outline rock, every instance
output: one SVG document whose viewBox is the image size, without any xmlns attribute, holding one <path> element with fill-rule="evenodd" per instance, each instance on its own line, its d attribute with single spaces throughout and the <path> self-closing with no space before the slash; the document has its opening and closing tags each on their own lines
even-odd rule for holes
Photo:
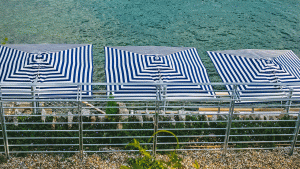
<svg viewBox="0 0 300 169">
<path fill-rule="evenodd" d="M 148 109 L 146 109 L 145 114 L 146 112 L 145 118 L 146 116 L 146 119 L 150 121 L 151 119 L 152 117 L 153 119 L 153 115 L 150 115 L 150 113 Z"/>
<path fill-rule="evenodd" d="M 140 122 L 141 126 L 143 126 L 143 116 L 141 115 L 137 115 L 136 117 L 139 122 Z"/>
<path fill-rule="evenodd" d="M 121 102 L 117 102 L 117 103 L 119 106 L 119 114 L 128 114 L 128 115 L 120 115 L 119 122 L 123 122 L 126 121 L 124 122 L 128 121 L 128 120 L 129 111 L 126 107 L 126 104 Z M 117 129 L 121 129 L 123 128 L 123 124 L 122 123 L 118 123 L 117 125 Z"/>
<path fill-rule="evenodd" d="M 277 120 L 277 117 L 274 115 L 270 115 L 269 118 L 271 120 Z"/>
<path fill-rule="evenodd" d="M 186 119 L 186 115 L 182 115 L 186 113 L 185 112 L 184 110 L 180 110 L 178 111 L 179 117 L 180 122 L 181 121 L 185 121 Z"/>
<path fill-rule="evenodd" d="M 46 117 L 46 113 L 45 109 L 42 109 L 41 112 L 41 116 L 42 114 L 41 119 L 45 124 Z"/>
<path fill-rule="evenodd" d="M 118 123 L 117 125 L 117 129 L 120 130 L 123 128 L 123 124 L 122 123 Z"/>
<path fill-rule="evenodd" d="M 14 125 L 17 126 L 18 126 L 18 116 L 14 116 L 13 119 Z M 17 108 L 15 111 L 15 115 L 20 115 L 23 113 L 21 112 L 20 112 Z"/>
<path fill-rule="evenodd" d="M 92 112 L 91 121 L 92 122 L 96 122 L 96 117 Z M 93 125 L 92 123 L 91 125 Z"/>
<path fill-rule="evenodd" d="M 279 168 L 277 169 L 286 168 L 300 168 L 300 150 L 295 150 L 295 154 L 291 156 L 287 155 L 288 150 L 280 149 L 273 150 L 252 150 L 234 151 L 230 151 L 224 156 L 222 155 L 223 151 L 216 150 L 210 151 L 203 150 L 201 151 L 183 151 L 177 152 L 179 158 L 182 158 L 181 163 L 185 169 L 193 169 L 196 160 L 200 168 L 216 168 L 220 169 L 235 168 Z M 88 155 L 84 154 L 81 159 L 79 154 L 72 155 L 67 157 L 64 155 L 34 154 L 35 155 L 29 154 L 24 157 L 18 157 L 12 154 L 10 159 L 0 163 L 0 168 L 72 168 L 90 168 L 119 169 L 123 164 L 129 167 L 128 162 L 129 158 L 135 159 L 140 158 L 139 154 L 134 153 L 114 152 L 109 153 L 93 154 Z M 158 160 L 169 160 L 168 155 L 164 154 L 163 155 L 158 153 L 155 158 Z M 114 149 L 106 149 L 110 151 Z"/>
<path fill-rule="evenodd" d="M 117 103 L 119 106 L 119 114 L 129 114 L 129 110 L 126 108 L 126 104 L 125 103 L 117 102 Z M 121 115 L 120 120 L 123 121 L 127 121 L 128 120 L 128 116 L 124 115 Z"/>
<path fill-rule="evenodd" d="M 90 118 L 89 114 L 90 116 L 90 110 L 88 109 L 82 109 L 81 114 L 82 112 L 82 116 L 84 116 L 88 117 L 88 120 Z"/>
<path fill-rule="evenodd" d="M 106 116 L 102 115 L 98 115 L 98 118 L 100 122 L 104 122 L 104 121 L 106 118 Z"/>
<path fill-rule="evenodd" d="M 69 130 L 72 126 L 73 118 L 73 114 L 70 112 L 68 112 L 68 124 Z"/>
<path fill-rule="evenodd" d="M 13 119 L 14 125 L 17 126 L 18 126 L 18 120 L 17 116 L 14 116 Z"/>
<path fill-rule="evenodd" d="M 134 114 L 134 110 L 130 110 L 130 114 L 133 115 Z"/>
<path fill-rule="evenodd" d="M 56 123 L 56 119 L 57 121 L 56 117 L 57 119 L 56 114 L 54 111 L 53 113 L 52 116 L 53 114 L 53 119 L 52 123 Z M 55 130 L 55 124 L 52 124 L 51 128 L 53 129 L 51 130 Z"/>
<path fill-rule="evenodd" d="M 176 124 L 175 117 L 173 113 L 171 114 L 170 115 L 170 121 L 172 121 L 172 123 L 171 123 L 174 127 Z"/>
</svg>

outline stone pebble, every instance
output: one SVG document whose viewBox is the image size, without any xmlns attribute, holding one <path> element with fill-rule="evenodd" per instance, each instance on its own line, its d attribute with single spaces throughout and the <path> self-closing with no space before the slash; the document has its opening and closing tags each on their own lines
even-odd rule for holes
<svg viewBox="0 0 300 169">
<path fill-rule="evenodd" d="M 182 163 L 185 169 L 192 169 L 196 159 L 201 169 L 202 168 L 252 168 L 273 168 L 277 169 L 288 168 L 292 169 L 300 168 L 300 150 L 296 149 L 291 157 L 288 154 L 288 149 L 277 149 L 273 150 L 252 150 L 234 151 L 230 151 L 224 156 L 222 155 L 223 151 L 188 151 L 178 152 L 179 157 L 183 158 Z M 30 154 L 25 157 L 19 157 L 13 156 L 5 162 L 0 163 L 0 168 L 38 168 L 42 169 L 47 168 L 86 168 L 119 169 L 122 164 L 128 166 L 128 158 L 135 158 L 139 156 L 139 154 L 135 153 L 113 152 L 115 153 L 105 153 L 88 155 L 84 154 L 81 160 L 79 153 L 70 157 L 66 157 L 62 155 L 34 154 Z M 168 156 L 159 154 L 155 157 L 158 159 L 168 160 Z"/>
</svg>

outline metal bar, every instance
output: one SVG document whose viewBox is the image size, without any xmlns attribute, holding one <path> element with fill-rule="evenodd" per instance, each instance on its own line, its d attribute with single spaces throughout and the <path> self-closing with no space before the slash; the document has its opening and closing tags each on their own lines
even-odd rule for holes
<svg viewBox="0 0 300 169">
<path fill-rule="evenodd" d="M 78 153 L 78 151 L 11 151 L 11 153 Z"/>
<path fill-rule="evenodd" d="M 113 139 L 128 138 L 151 138 L 151 136 L 112 136 L 110 137 L 82 137 L 85 139 Z"/>
<path fill-rule="evenodd" d="M 134 98 L 113 99 L 120 101 L 125 102 L 128 110 L 137 110 L 138 114 L 134 114 L 131 116 L 154 116 L 154 120 L 147 120 L 143 122 L 148 127 L 145 129 L 140 128 L 136 129 L 133 128 L 120 130 L 111 128 L 101 130 L 101 128 L 97 129 L 89 129 L 83 130 L 85 125 L 103 126 L 109 124 L 123 123 L 134 124 L 140 123 L 139 121 L 119 122 L 83 122 L 83 118 L 93 116 L 99 117 L 112 116 L 128 116 L 128 114 L 97 115 L 93 114 L 87 115 L 83 115 L 82 109 L 91 109 L 87 106 L 84 106 L 81 101 L 86 101 L 98 104 L 96 108 L 106 109 L 105 102 L 114 100 L 108 99 L 106 95 L 101 99 L 102 96 L 92 96 L 86 99 L 83 94 L 82 84 L 77 84 L 77 90 L 71 94 L 74 99 L 54 98 L 55 97 L 44 99 L 38 97 L 38 93 L 35 93 L 36 96 L 26 100 L 20 100 L 17 96 L 12 100 L 10 96 L 6 95 L 7 100 L 0 96 L 2 118 L 6 120 L 10 117 L 22 116 L 26 117 L 42 117 L 42 115 L 36 115 L 32 114 L 24 115 L 4 115 L 10 109 L 35 109 L 38 111 L 46 107 L 38 107 L 38 105 L 33 105 L 30 107 L 11 107 L 6 105 L 5 102 L 41 102 L 41 101 L 53 103 L 58 102 L 71 102 L 73 106 L 69 106 L 63 107 L 64 104 L 50 106 L 45 108 L 53 109 L 64 112 L 70 109 L 79 112 L 72 115 L 78 118 L 78 122 L 72 122 L 72 124 L 79 124 L 78 130 L 3 130 L 3 135 L 5 132 L 8 136 L 12 132 L 21 134 L 33 132 L 59 132 L 63 133 L 68 132 L 79 132 L 79 136 L 69 137 L 29 137 L 29 134 L 25 137 L 20 136 L 16 137 L 5 137 L 9 141 L 20 139 L 20 144 L 9 145 L 9 148 L 13 146 L 17 148 L 24 146 L 36 147 L 43 146 L 70 146 L 79 147 L 78 152 L 82 154 L 83 152 L 113 152 L 113 149 L 104 149 L 110 146 L 124 146 L 129 143 L 122 141 L 109 144 L 109 139 L 114 139 L 114 141 L 123 140 L 127 140 L 135 138 L 148 140 L 151 136 L 151 132 L 146 136 L 135 136 L 134 131 L 152 131 L 156 132 L 161 130 L 180 131 L 209 131 L 211 135 L 206 134 L 200 135 L 197 133 L 194 135 L 188 135 L 188 132 L 178 135 L 178 138 L 185 139 L 178 143 L 182 145 L 205 144 L 214 144 L 223 145 L 221 149 L 225 151 L 225 141 L 227 140 L 227 150 L 231 150 L 234 148 L 229 148 L 228 144 L 237 143 L 249 143 L 251 144 L 258 143 L 262 144 L 267 143 L 283 143 L 289 145 L 298 143 L 297 138 L 299 131 L 299 119 L 291 120 L 233 120 L 233 116 L 240 114 L 234 112 L 234 108 L 249 108 L 249 112 L 242 113 L 241 115 L 273 115 L 286 114 L 291 115 L 300 113 L 295 111 L 300 104 L 293 101 L 298 99 L 290 97 L 271 99 L 254 98 L 242 99 L 242 101 L 276 101 L 289 102 L 284 106 L 289 110 L 285 113 L 267 112 L 262 112 L 258 111 L 252 112 L 255 108 L 280 108 L 280 105 L 276 105 L 274 102 L 269 104 L 256 104 L 250 107 L 246 104 L 235 104 L 240 100 L 235 89 L 228 99 L 205 97 L 184 98 L 179 100 L 166 98 L 165 87 L 162 88 L 162 83 L 150 84 L 157 86 L 156 99 L 145 99 L 141 100 Z M 158 118 L 168 116 L 177 115 L 178 110 L 182 108 L 186 109 L 183 115 L 192 116 L 217 115 L 222 117 L 229 116 L 227 120 L 196 121 L 160 121 Z M 260 125 L 266 122 L 296 122 L 294 127 L 239 127 L 231 128 L 233 122 L 256 122 Z M 227 122 L 226 128 L 212 128 L 214 127 L 198 128 L 189 127 L 175 128 L 168 125 L 161 127 L 167 123 L 182 123 L 184 122 L 189 125 L 193 123 L 201 124 L 206 123 L 218 123 Z M 295 129 L 294 133 L 288 134 L 266 134 L 234 133 L 237 129 L 239 133 L 245 130 L 252 130 L 254 129 L 273 129 L 287 131 L 286 129 Z M 169 144 L 178 144 L 175 142 L 157 142 L 163 138 L 169 138 L 174 137 L 167 135 L 159 135 L 153 138 L 154 143 L 141 143 L 141 145 L 153 145 L 153 149 L 147 151 L 153 151 L 153 155 L 159 151 L 171 151 L 175 149 L 158 149 L 158 145 Z M 42 140 L 65 139 L 70 141 L 79 139 L 78 144 L 25 144 L 25 141 L 37 140 L 36 139 Z M 282 140 L 285 138 L 281 138 L 271 141 L 263 141 L 264 139 L 258 136 L 293 136 L 294 140 Z M 34 124 L 40 124 L 44 125 L 55 124 L 71 124 L 67 122 L 59 122 L 55 123 L 49 122 L 34 122 L 26 120 L 29 122 L 18 122 L 19 125 Z M 129 130 L 128 135 L 125 134 L 120 136 L 114 135 L 92 135 L 101 137 L 88 137 L 98 131 L 103 132 L 122 133 Z M 53 152 L 60 152 L 64 153 L 68 151 L 11 151 L 8 153 Z M 214 108 L 214 112 L 200 114 L 199 108 Z M 98 151 L 86 151 L 85 146 L 98 146 L 102 148 Z M 94 140 L 103 141 L 103 144 L 82 144 Z M 257 137 L 250 141 L 239 141 L 241 137 Z M 211 134 L 217 130 L 225 130 L 224 135 L 217 135 Z M 224 113 L 220 108 L 219 102 L 228 112 Z M 223 142 L 210 142 L 221 138 L 225 138 Z M 13 125 L 16 123 L 4 121 L 5 126 L 9 125 Z M 205 150 L 203 149 L 191 149 L 189 147 L 180 150 Z M 185 140 L 192 140 L 199 139 L 199 142 L 188 142 Z M 235 137 L 237 141 L 230 141 L 230 137 Z M 212 141 L 205 141 L 201 138 L 208 138 Z M 143 113 L 146 108 L 149 114 Z M 31 84 L 27 86 L 34 86 L 38 84 Z M 297 94 L 296 90 L 290 94 Z M 165 114 L 161 113 L 165 108 L 167 112 L 163 111 Z M 217 109 L 221 111 L 218 115 Z M 69 115 L 58 115 L 66 117 Z M 37 87 L 35 92 L 39 92 Z M 187 104 L 182 107 L 182 103 Z M 54 115 L 45 115 L 51 117 Z M 294 145 L 293 148 L 299 148 Z M 106 83 L 100 85 L 108 85 Z"/>
<path fill-rule="evenodd" d="M 112 139 L 116 138 L 114 139 L 127 138 L 151 138 L 151 136 L 113 136 L 111 137 L 82 137 L 85 139 Z M 196 135 L 180 135 L 176 136 L 179 138 L 192 137 L 202 138 L 207 137 L 223 137 L 226 135 L 200 135 L 202 136 Z M 156 136 L 159 138 L 174 138 L 174 136 Z M 31 138 L 30 136 L 29 138 Z M 63 138 L 62 136 L 61 138 Z"/>
<path fill-rule="evenodd" d="M 117 85 L 128 85 L 128 83 L 72 83 L 68 84 L 64 83 L 39 83 L 39 86 L 66 86 L 70 85 L 74 86 L 81 85 L 89 85 L 98 86 Z M 227 85 L 264 85 L 268 86 L 271 84 L 269 83 L 263 83 L 259 82 L 253 83 L 237 82 L 214 82 L 210 82 L 208 83 L 200 83 L 184 84 L 187 85 L 193 85 L 191 86 L 200 85 L 216 85 L 220 86 Z M 31 86 L 35 83 L 17 83 L 1 82 L 1 85 L 4 86 Z M 138 83 L 130 83 L 130 85 L 142 86 L 149 85 L 167 85 L 163 82 L 149 83 L 140 83 L 136 82 Z M 293 82 L 291 83 L 284 83 L 285 86 L 289 85 L 294 86 L 300 85 L 300 82 Z M 172 85 L 182 85 L 182 83 L 172 83 Z M 269 90 L 273 90 L 274 92 L 274 89 L 267 89 Z"/>
<path fill-rule="evenodd" d="M 231 130 L 244 130 L 259 129 L 293 129 L 296 127 L 241 127 L 239 128 L 231 128 Z"/>
<path fill-rule="evenodd" d="M 179 135 L 175 137 L 181 138 L 179 137 L 196 137 L 200 138 L 207 137 L 223 137 L 226 135 Z M 157 136 L 160 138 L 174 138 L 174 136 Z"/>
<path fill-rule="evenodd" d="M 78 137 L 8 137 L 8 139 L 24 140 L 30 140 L 43 139 L 47 140 L 48 139 L 78 139 Z"/>
<path fill-rule="evenodd" d="M 232 120 L 232 122 L 278 122 L 282 121 L 287 122 L 295 122 L 298 120 Z"/>
<path fill-rule="evenodd" d="M 300 110 L 298 116 L 297 121 L 295 127 L 293 141 L 292 142 L 290 151 L 289 155 L 293 155 L 293 152 L 296 144 L 299 131 L 300 121 Z"/>
<path fill-rule="evenodd" d="M 230 103 L 230 107 L 228 116 L 228 120 L 226 130 L 224 141 L 224 145 L 223 150 L 224 150 L 223 155 L 225 156 L 227 152 L 228 144 L 230 133 L 231 126 L 232 122 L 233 112 L 234 110 L 235 100 L 237 96 L 236 95 L 236 91 L 237 87 L 238 86 L 234 85 L 232 94 L 231 95 L 231 99 L 232 99 Z"/>
<path fill-rule="evenodd" d="M 176 130 L 180 131 L 185 130 L 189 130 L 187 131 L 194 130 L 226 130 L 226 128 L 164 128 L 162 129 L 157 129 L 160 130 L 170 130 L 168 131 Z"/>
<path fill-rule="evenodd" d="M 280 149 L 286 149 L 286 147 L 271 147 L 263 148 L 259 147 L 261 148 L 227 148 L 230 150 L 265 150 Z"/>
<path fill-rule="evenodd" d="M 121 146 L 119 145 L 124 146 L 125 146 L 129 144 L 130 143 L 120 143 L 118 144 L 83 144 L 86 146 Z M 151 145 L 154 143 L 140 143 L 140 145 Z"/>
<path fill-rule="evenodd" d="M 158 120 L 159 120 L 160 106 L 161 95 L 160 91 L 161 93 L 160 88 L 162 86 L 156 86 L 156 99 L 155 103 L 156 105 L 155 111 L 154 122 L 154 133 L 156 133 L 158 130 L 158 122 L 159 124 Z M 156 156 L 157 142 L 157 134 L 154 135 L 153 140 L 153 155 Z"/>
<path fill-rule="evenodd" d="M 211 149 L 213 148 L 209 149 L 159 149 L 156 151 L 176 151 L 174 150 L 179 151 L 218 151 L 223 150 L 221 148 Z"/>
<path fill-rule="evenodd" d="M 218 113 L 220 113 L 221 105 L 221 101 L 219 101 L 218 104 Z M 218 97 L 220 97 L 219 95 Z"/>
<path fill-rule="evenodd" d="M 90 132 L 105 131 L 119 131 L 121 130 L 111 129 L 93 129 L 89 130 L 82 130 L 86 132 Z M 153 131 L 153 129 L 122 129 L 122 131 Z"/>
<path fill-rule="evenodd" d="M 81 106 L 82 92 L 82 87 L 80 84 L 78 87 L 79 92 L 78 90 L 79 94 L 78 101 L 78 105 L 79 121 L 79 148 L 81 160 L 83 157 L 83 121 L 82 110 Z"/>
<path fill-rule="evenodd" d="M 1 123 L 2 131 L 3 139 L 5 154 L 8 159 L 9 157 L 9 150 L 8 139 L 6 129 L 6 127 L 4 113 L 2 99 L 2 88 L 0 85 L 0 113 Z"/>
<path fill-rule="evenodd" d="M 78 132 L 78 130 L 5 130 L 8 132 Z"/>
<path fill-rule="evenodd" d="M 55 123 L 51 122 L 44 122 L 46 123 L 42 122 L 18 122 L 18 124 L 71 124 L 67 122 L 53 122 Z M 13 122 L 8 122 L 5 124 L 9 125 L 13 125 L 15 123 Z M 72 122 L 72 124 L 79 124 L 79 122 Z"/>
<path fill-rule="evenodd" d="M 157 123 L 184 123 L 182 122 L 187 123 L 207 123 L 207 121 L 161 121 Z M 229 122 L 227 121 L 219 121 L 211 120 L 213 121 L 208 121 L 211 122 Z M 226 115 L 225 113 L 224 115 Z"/>
<path fill-rule="evenodd" d="M 14 145 L 10 145 L 10 147 L 14 147 L 25 146 L 35 147 L 36 145 L 36 147 L 41 146 L 78 146 L 78 144 L 16 144 Z"/>
<path fill-rule="evenodd" d="M 108 153 L 117 152 L 137 152 L 140 150 L 102 150 L 104 151 L 98 150 L 100 151 L 84 151 L 87 153 L 107 153 L 110 152 Z M 150 152 L 153 150 L 147 150 L 146 151 Z"/>
<path fill-rule="evenodd" d="M 288 98 L 286 110 L 286 113 L 289 113 L 291 104 L 293 102 L 291 100 L 293 92 L 293 88 L 291 88 L 289 89 Z"/>
<path fill-rule="evenodd" d="M 240 137 L 249 136 L 247 137 L 256 136 L 292 136 L 295 134 L 247 134 L 243 135 L 229 135 L 232 136 L 236 137 Z"/>
<path fill-rule="evenodd" d="M 36 86 L 32 85 L 34 86 L 31 86 L 32 97 L 33 101 L 32 104 L 33 110 L 33 114 L 37 114 L 36 106 L 37 108 L 36 103 L 35 99 L 36 101 L 35 94 Z"/>
</svg>

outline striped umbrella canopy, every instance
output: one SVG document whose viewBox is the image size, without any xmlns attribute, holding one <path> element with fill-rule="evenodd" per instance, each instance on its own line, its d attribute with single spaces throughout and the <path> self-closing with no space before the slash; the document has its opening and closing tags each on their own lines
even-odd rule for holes
<svg viewBox="0 0 300 169">
<path fill-rule="evenodd" d="M 216 68 L 223 81 L 229 83 L 233 82 L 250 83 L 270 83 L 270 85 L 239 85 L 238 88 L 240 90 L 239 95 L 242 97 L 268 97 L 272 98 L 277 97 L 281 97 L 286 94 L 289 88 L 293 88 L 299 94 L 300 87 L 298 86 L 289 85 L 285 86 L 284 83 L 295 82 L 300 82 L 300 59 L 290 50 L 266 50 L 248 49 L 243 50 L 237 50 L 215 51 L 209 51 L 207 52 Z M 232 86 L 227 85 L 227 90 L 232 90 Z"/>
<path fill-rule="evenodd" d="M 164 91 L 164 96 L 171 98 L 178 98 L 190 96 L 193 97 L 203 97 L 214 96 L 211 85 L 188 85 L 195 83 L 206 83 L 210 82 L 205 68 L 195 48 L 189 47 L 172 47 L 150 46 L 130 46 L 126 47 L 105 47 L 106 61 L 106 78 L 108 83 L 128 83 L 128 85 L 111 85 L 107 86 L 108 91 L 115 96 L 120 97 L 152 98 L 156 96 L 156 85 L 130 85 L 130 83 L 150 83 L 163 82 L 168 85 L 162 87 Z"/>
<path fill-rule="evenodd" d="M 92 45 L 78 44 L 22 44 L 18 45 L 0 45 L 0 83 L 36 83 L 38 87 L 41 83 L 45 84 L 62 83 L 64 84 L 69 83 L 88 83 L 92 82 L 92 68 L 93 64 L 92 51 Z M 40 97 L 46 97 L 64 95 L 76 95 L 78 88 L 76 85 L 65 86 L 47 86 L 43 85 L 43 86 L 36 88 Z M 1 89 L 2 95 L 9 95 L 26 96 L 30 95 L 31 87 L 21 86 L 16 87 L 2 87 Z M 91 95 L 91 85 L 83 85 L 81 87 L 84 95 Z"/>
</svg>

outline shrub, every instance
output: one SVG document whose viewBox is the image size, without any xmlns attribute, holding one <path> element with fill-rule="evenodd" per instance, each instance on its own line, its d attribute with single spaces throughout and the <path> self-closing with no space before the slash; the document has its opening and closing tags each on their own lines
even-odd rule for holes
<svg viewBox="0 0 300 169">
<path fill-rule="evenodd" d="M 134 162 L 130 165 L 130 167 L 125 166 L 121 166 L 121 169 L 159 169 L 176 168 L 180 168 L 182 167 L 181 160 L 182 162 L 182 158 L 181 157 L 180 159 L 176 153 L 176 149 L 177 149 L 179 144 L 178 139 L 175 134 L 169 131 L 163 130 L 162 130 L 153 134 L 151 138 L 148 140 L 150 141 L 152 137 L 161 132 L 164 132 L 172 134 L 176 139 L 177 143 L 177 145 L 175 151 L 174 151 L 168 155 L 169 159 L 168 161 L 160 160 L 157 159 L 148 152 L 147 153 L 146 149 L 141 146 L 139 142 L 138 142 L 135 138 L 133 143 L 129 143 L 129 146 L 132 146 L 139 149 L 139 151 L 142 156 L 134 160 L 132 159 L 129 160 Z"/>
</svg>

